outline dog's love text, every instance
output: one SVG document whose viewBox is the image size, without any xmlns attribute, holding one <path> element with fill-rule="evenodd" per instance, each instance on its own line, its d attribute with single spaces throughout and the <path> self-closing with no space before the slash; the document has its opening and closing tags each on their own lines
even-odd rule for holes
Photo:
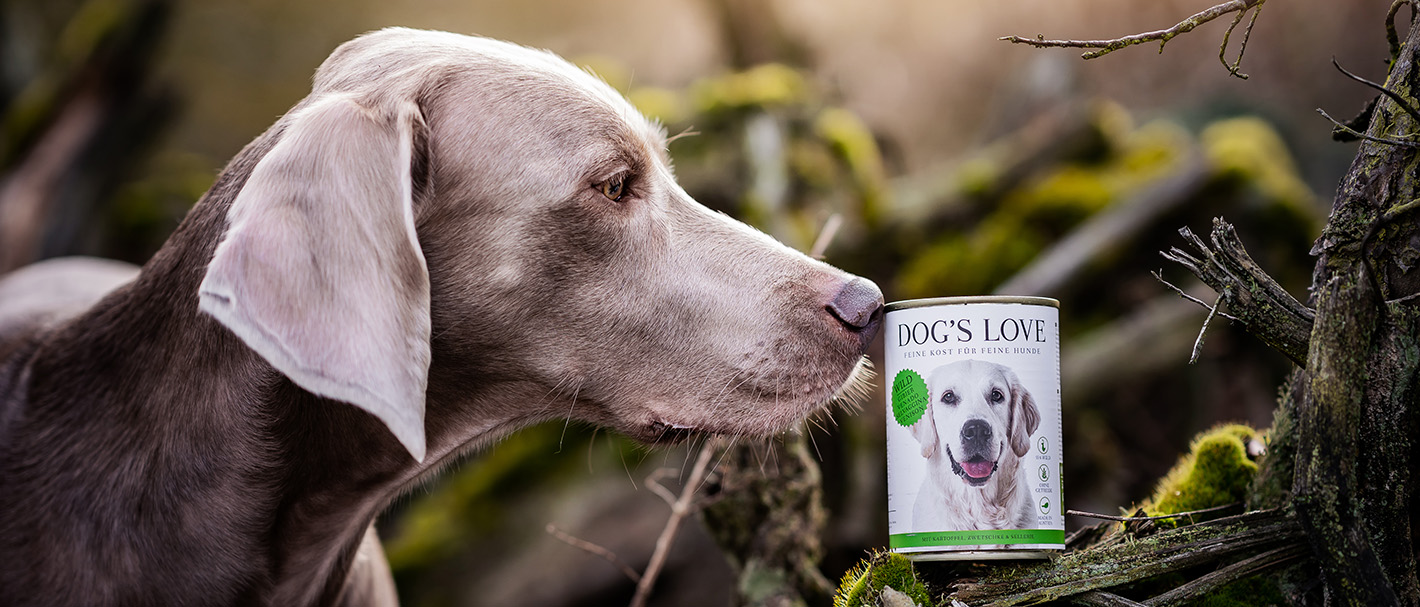
<svg viewBox="0 0 1420 607">
<path fill-rule="evenodd" d="M 930 322 L 901 323 L 897 325 L 898 348 L 911 345 L 942 344 L 951 342 L 968 343 L 979 337 L 980 342 L 1024 342 L 1045 343 L 1048 338 L 1044 319 L 1034 318 L 1007 318 L 1000 319 L 982 318 L 974 331 L 972 319 L 941 319 Z"/>
</svg>

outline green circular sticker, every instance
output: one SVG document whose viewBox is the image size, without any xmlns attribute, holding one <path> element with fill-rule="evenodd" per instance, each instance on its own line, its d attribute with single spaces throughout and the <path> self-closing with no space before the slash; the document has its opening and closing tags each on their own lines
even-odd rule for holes
<svg viewBox="0 0 1420 607">
<path fill-rule="evenodd" d="M 905 369 L 898 372 L 893 380 L 891 398 L 893 416 L 898 423 L 903 426 L 909 426 L 917 422 L 924 414 L 929 399 L 927 387 L 922 377 L 917 373 L 909 369 Z"/>
</svg>

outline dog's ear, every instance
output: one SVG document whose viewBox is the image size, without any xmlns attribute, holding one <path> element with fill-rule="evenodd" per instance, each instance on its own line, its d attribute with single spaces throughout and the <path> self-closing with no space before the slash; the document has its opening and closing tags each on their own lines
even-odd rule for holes
<svg viewBox="0 0 1420 607">
<path fill-rule="evenodd" d="M 921 455 L 925 458 L 930 458 L 937 452 L 939 440 L 934 418 L 934 404 L 929 400 L 925 411 L 920 419 L 909 427 L 911 434 L 921 444 Z M 937 393 L 934 391 L 929 391 L 929 395 Z"/>
<path fill-rule="evenodd" d="M 415 233 L 410 175 L 415 130 L 424 127 L 417 105 L 408 101 L 389 108 L 370 108 L 340 94 L 317 98 L 295 112 L 279 142 L 257 163 L 229 210 L 227 232 L 215 252 L 199 290 L 199 306 L 300 387 L 318 395 L 351 403 L 378 417 L 418 461 L 425 455 L 424 408 L 430 353 L 430 288 L 426 264 Z"/>
<path fill-rule="evenodd" d="M 1008 432 L 1010 447 L 1018 457 L 1023 457 L 1030 449 L 1031 436 L 1039 426 L 1040 420 L 1040 412 L 1030 392 L 1024 387 L 1013 372 L 1010 376 L 1010 387 L 1012 395 Z"/>
</svg>

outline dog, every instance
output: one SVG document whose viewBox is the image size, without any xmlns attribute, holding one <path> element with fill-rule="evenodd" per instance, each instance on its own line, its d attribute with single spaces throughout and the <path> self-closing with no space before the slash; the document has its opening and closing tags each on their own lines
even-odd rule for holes
<svg viewBox="0 0 1420 607">
<path fill-rule="evenodd" d="M 1040 413 L 1034 399 L 1010 367 L 978 360 L 964 360 L 937 367 L 928 374 L 929 403 L 925 415 L 909 428 L 927 462 L 926 474 L 913 509 L 913 528 L 920 531 L 1012 529 L 1032 529 L 1036 523 L 1027 476 L 1021 469 L 1021 459 L 1031 448 L 1031 436 L 1040 424 Z"/>
<path fill-rule="evenodd" d="M 44 262 L 0 281 L 0 293 L 31 292 L 27 302 L 0 302 L 0 560 L 0 601 L 7 605 L 385 605 L 397 599 L 371 523 L 384 506 L 442 465 L 531 423 L 564 418 L 605 426 L 650 444 L 702 434 L 767 435 L 785 430 L 863 378 L 866 350 L 882 319 L 882 294 L 873 283 L 814 260 L 692 199 L 675 183 L 663 132 L 601 80 L 547 52 L 483 38 L 397 28 L 367 34 L 339 46 L 316 72 L 311 93 L 234 158 L 157 254 L 137 273 L 78 258 Z"/>
</svg>

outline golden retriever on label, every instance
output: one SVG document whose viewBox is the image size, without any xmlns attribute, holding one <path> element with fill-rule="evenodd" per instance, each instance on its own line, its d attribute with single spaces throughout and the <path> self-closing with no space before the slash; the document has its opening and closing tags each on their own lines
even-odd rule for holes
<svg viewBox="0 0 1420 607">
<path fill-rule="evenodd" d="M 926 414 L 909 429 L 921 446 L 921 454 L 927 461 L 927 471 L 914 507 L 913 528 L 918 531 L 946 531 L 1033 528 L 1037 523 L 1030 498 L 1029 479 L 1021 470 L 1021 460 L 1030 448 L 1031 436 L 1040 424 L 1040 413 L 1033 397 L 1010 367 L 978 360 L 967 360 L 936 367 L 927 376 L 930 399 Z"/>
</svg>

